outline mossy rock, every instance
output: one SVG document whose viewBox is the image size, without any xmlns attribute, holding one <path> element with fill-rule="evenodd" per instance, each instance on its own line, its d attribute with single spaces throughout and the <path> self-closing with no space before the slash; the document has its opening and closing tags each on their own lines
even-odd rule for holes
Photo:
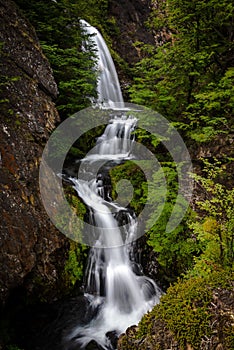
<svg viewBox="0 0 234 350">
<path fill-rule="evenodd" d="M 233 326 L 234 304 L 234 283 L 233 274 L 225 271 L 218 272 L 214 272 L 208 277 L 196 277 L 185 280 L 179 280 L 175 285 L 170 287 L 165 295 L 162 296 L 160 303 L 154 307 L 152 311 L 145 315 L 139 324 L 134 333 L 127 331 L 126 334 L 120 337 L 118 349 L 123 350 L 134 350 L 137 348 L 141 350 L 152 349 L 156 350 L 175 349 L 186 350 L 189 348 L 195 350 L 205 349 L 208 345 L 210 350 L 214 350 L 221 345 L 223 350 L 229 350 L 232 348 L 234 333 Z"/>
</svg>

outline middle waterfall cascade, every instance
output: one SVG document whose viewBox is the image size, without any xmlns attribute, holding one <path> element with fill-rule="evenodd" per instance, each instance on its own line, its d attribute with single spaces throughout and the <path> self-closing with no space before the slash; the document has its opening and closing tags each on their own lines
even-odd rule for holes
<svg viewBox="0 0 234 350">
<path fill-rule="evenodd" d="M 113 332 L 118 336 L 130 326 L 138 323 L 143 315 L 159 302 L 161 291 L 153 280 L 143 275 L 141 266 L 134 261 L 133 243 L 138 227 L 137 219 L 134 213 L 111 199 L 111 184 L 106 181 L 105 177 L 109 169 L 130 159 L 134 159 L 138 156 L 132 153 L 132 146 L 134 141 L 133 132 L 137 124 L 137 118 L 125 115 L 123 111 L 115 111 L 112 105 L 116 102 L 122 102 L 119 88 L 117 85 L 117 96 L 113 92 L 116 88 L 116 74 L 112 60 L 107 59 L 110 55 L 106 50 L 106 45 L 100 34 L 92 27 L 88 25 L 88 32 L 98 36 L 97 51 L 100 55 L 100 50 L 104 50 L 105 59 L 99 61 L 106 65 L 101 68 L 108 73 L 99 82 L 99 86 L 105 86 L 105 91 L 111 91 L 111 96 L 107 95 L 106 99 L 112 103 L 109 123 L 106 127 L 104 133 L 98 139 L 94 148 L 80 163 L 80 172 L 82 172 L 82 179 L 73 177 L 69 178 L 78 195 L 86 205 L 89 213 L 89 222 L 94 230 L 98 230 L 98 238 L 89 253 L 85 279 L 85 295 L 90 304 L 86 313 L 93 314 L 92 320 L 88 324 L 76 326 L 66 337 L 67 344 L 72 344 L 72 349 L 84 349 L 90 341 L 94 340 L 100 349 L 110 350 L 116 348 L 111 341 L 108 334 Z M 67 345 L 66 349 L 70 350 L 71 348 Z M 105 96 L 101 95 L 99 101 Z M 113 117 L 113 109 L 115 114 Z"/>
<path fill-rule="evenodd" d="M 103 184 L 101 171 L 90 179 L 90 171 L 95 160 L 100 163 L 100 159 L 104 160 L 107 167 L 110 160 L 112 165 L 120 163 L 119 155 L 121 154 L 121 161 L 135 157 L 131 152 L 131 145 L 133 141 L 131 133 L 136 124 L 136 118 L 121 116 L 111 120 L 104 133 L 97 141 L 97 154 L 88 155 L 81 163 L 89 163 L 89 180 L 85 181 L 74 178 L 70 179 L 79 196 L 89 208 L 90 214 L 90 223 L 97 226 L 100 236 L 90 251 L 86 273 L 86 296 L 90 302 L 90 309 L 97 309 L 98 313 L 89 324 L 75 328 L 68 337 L 74 340 L 84 348 L 93 339 L 105 349 L 114 349 L 106 336 L 107 332 L 115 331 L 118 335 L 125 331 L 130 325 L 137 324 L 143 315 L 159 301 L 161 292 L 153 280 L 141 274 L 141 267 L 129 258 L 133 256 L 133 246 L 132 242 L 137 229 L 137 219 L 125 207 L 121 207 L 118 203 L 111 201 L 111 195 Z M 119 229 L 118 213 L 121 213 L 128 225 L 125 234 Z"/>
</svg>

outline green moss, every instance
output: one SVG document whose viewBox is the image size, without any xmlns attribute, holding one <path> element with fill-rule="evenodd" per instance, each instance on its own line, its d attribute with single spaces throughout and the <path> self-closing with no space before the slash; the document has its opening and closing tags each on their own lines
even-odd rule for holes
<svg viewBox="0 0 234 350">
<path fill-rule="evenodd" d="M 210 316 L 208 310 L 208 306 L 212 297 L 212 293 L 210 289 L 205 288 L 204 281 L 200 278 L 187 281 L 184 284 L 178 283 L 174 286 L 169 288 L 168 293 L 162 298 L 162 302 L 159 308 L 159 314 L 165 321 L 168 327 L 175 335 L 178 340 L 181 347 L 184 348 L 186 343 L 192 344 L 195 349 L 199 349 L 199 345 L 202 337 L 205 334 L 210 337 L 209 322 Z"/>
<path fill-rule="evenodd" d="M 83 277 L 84 265 L 84 261 L 87 256 L 87 246 L 71 241 L 70 244 L 70 248 L 67 261 L 66 260 L 64 271 L 64 276 L 67 286 L 72 288 L 77 282 L 81 282 Z"/>
<path fill-rule="evenodd" d="M 136 214 L 139 214 L 143 209 L 147 199 L 148 191 L 147 184 L 145 180 L 145 176 L 141 169 L 136 163 L 137 162 L 128 161 L 123 164 L 117 166 L 111 169 L 110 174 L 112 185 L 112 197 L 114 201 L 119 195 L 123 195 L 124 191 L 127 190 L 125 186 L 123 180 L 130 181 L 132 186 L 133 193 L 129 193 L 130 204 L 129 205 L 131 209 L 133 209 Z M 127 193 L 124 193 L 125 197 L 127 198 Z M 122 181 L 122 187 L 120 181 Z M 118 182 L 120 185 L 119 187 Z"/>
<path fill-rule="evenodd" d="M 70 247 L 64 269 L 64 275 L 65 283 L 69 290 L 71 288 L 78 282 L 81 282 L 83 277 L 84 265 L 85 260 L 87 255 L 87 251 L 88 247 L 82 244 L 76 242 L 82 242 L 82 227 L 77 227 L 77 232 L 73 232 L 74 241 L 70 241 Z M 86 208 L 82 201 L 78 198 L 76 192 L 71 186 L 66 188 L 66 197 L 73 210 L 75 219 L 76 215 L 82 221 L 84 220 L 84 216 L 86 212 Z"/>
<path fill-rule="evenodd" d="M 16 119 L 15 122 L 16 127 L 20 127 L 22 123 L 19 119 Z"/>
<path fill-rule="evenodd" d="M 68 187 L 65 191 L 66 191 L 66 197 L 68 202 L 71 206 L 74 211 L 75 214 L 81 219 L 83 219 L 86 212 L 86 208 L 84 204 L 78 197 L 76 191 L 72 187 Z"/>
<path fill-rule="evenodd" d="M 190 344 L 194 350 L 199 350 L 202 339 L 205 335 L 208 339 L 211 335 L 212 330 L 210 326 L 210 322 L 212 315 L 210 307 L 213 297 L 213 293 L 214 289 L 221 288 L 228 290 L 232 289 L 230 281 L 233 280 L 233 274 L 222 271 L 212 273 L 212 274 L 206 278 L 200 277 L 192 278 L 183 281 L 179 280 L 175 285 L 170 287 L 165 295 L 162 296 L 160 304 L 156 305 L 152 311 L 144 316 L 139 325 L 138 331 L 136 335 L 136 339 L 149 338 L 154 334 L 154 325 L 158 319 L 159 320 L 163 321 L 168 329 L 172 332 L 180 347 L 180 349 L 186 349 L 188 344 Z M 233 334 L 230 330 L 230 326 L 227 326 L 228 339 L 225 340 L 225 344 L 230 344 L 233 339 Z"/>
</svg>

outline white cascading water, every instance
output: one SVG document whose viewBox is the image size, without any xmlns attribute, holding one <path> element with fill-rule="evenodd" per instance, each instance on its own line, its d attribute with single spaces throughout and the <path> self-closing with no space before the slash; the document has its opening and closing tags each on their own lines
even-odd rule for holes
<svg viewBox="0 0 234 350">
<path fill-rule="evenodd" d="M 119 102 L 119 106 L 123 103 L 123 99 L 118 77 L 111 55 L 107 46 L 102 36 L 98 30 L 90 25 L 86 21 L 82 20 L 80 22 L 85 32 L 90 35 L 90 39 L 93 44 L 95 49 L 97 49 L 97 70 L 99 74 L 97 84 L 97 88 L 98 98 L 97 103 L 105 107 L 105 106 L 115 108 L 115 102 Z"/>
<path fill-rule="evenodd" d="M 137 228 L 137 220 L 132 213 L 117 203 L 112 201 L 109 187 L 104 184 L 104 178 L 101 172 L 90 177 L 93 163 L 102 160 L 102 164 L 107 164 L 111 161 L 112 165 L 137 156 L 131 153 L 133 140 L 132 132 L 136 126 L 137 119 L 120 115 L 111 119 L 102 136 L 98 139 L 96 149 L 81 161 L 84 165 L 83 172 L 89 167 L 89 173 L 88 180 L 74 178 L 70 179 L 79 196 L 83 200 L 90 212 L 90 222 L 99 233 L 95 246 L 90 250 L 86 274 L 86 296 L 90 303 L 89 310 L 95 310 L 93 320 L 86 325 L 78 326 L 74 328 L 67 338 L 68 344 L 71 340 L 77 344 L 77 349 L 84 349 L 91 340 L 95 340 L 101 349 L 109 350 L 114 349 L 113 345 L 107 335 L 108 332 L 115 332 L 118 336 L 130 326 L 138 323 L 143 315 L 159 301 L 161 291 L 153 281 L 142 274 L 140 266 L 136 270 L 136 264 L 133 260 L 133 243 Z M 85 23 L 89 34 L 96 34 L 96 43 L 102 66 L 102 72 L 107 71 L 105 75 L 101 75 L 99 82 L 100 95 L 99 100 L 104 99 L 111 103 L 122 102 L 120 89 L 116 79 L 115 67 L 102 37 L 98 31 Z M 119 228 L 121 224 L 117 214 L 122 212 L 122 220 L 126 223 L 124 231 Z M 105 91 L 111 91 L 111 95 L 105 95 Z"/>
</svg>

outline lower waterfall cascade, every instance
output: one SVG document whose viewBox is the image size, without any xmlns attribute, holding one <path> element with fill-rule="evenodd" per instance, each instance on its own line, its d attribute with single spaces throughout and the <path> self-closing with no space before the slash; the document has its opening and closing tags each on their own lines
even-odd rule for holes
<svg viewBox="0 0 234 350">
<path fill-rule="evenodd" d="M 109 168 L 115 166 L 128 160 L 137 158 L 136 154 L 132 154 L 133 132 L 137 124 L 137 119 L 114 107 L 123 102 L 117 75 L 110 54 L 102 37 L 98 31 L 83 21 L 82 25 L 86 27 L 89 34 L 95 34 L 97 38 L 95 42 L 99 59 L 102 65 L 102 72 L 99 83 L 99 104 L 102 99 L 111 110 L 110 120 L 103 133 L 97 140 L 95 149 L 81 160 L 79 173 L 83 172 L 81 180 L 79 176 L 68 179 L 87 208 L 89 215 L 89 222 L 98 233 L 98 238 L 89 253 L 85 278 L 85 296 L 88 302 L 87 313 L 93 315 L 92 320 L 86 324 L 78 325 L 71 330 L 64 338 L 65 349 L 85 349 L 88 344 L 93 341 L 97 344 L 97 349 L 114 350 L 116 346 L 110 338 L 109 334 L 113 333 L 117 337 L 130 326 L 138 323 L 144 314 L 151 309 L 158 302 L 161 295 L 161 291 L 154 281 L 143 275 L 141 266 L 134 259 L 134 243 L 138 226 L 137 216 L 130 210 L 111 198 L 111 184 L 106 181 L 105 176 Z M 117 88 L 117 94 L 112 90 Z M 104 70 L 109 73 L 103 75 Z M 97 172 L 92 169 L 99 169 Z"/>
<path fill-rule="evenodd" d="M 85 170 L 89 164 L 89 179 L 86 181 L 71 177 L 69 179 L 79 196 L 88 207 L 90 215 L 89 220 L 99 232 L 99 238 L 90 250 L 86 272 L 86 278 L 85 295 L 89 302 L 88 312 L 93 312 L 94 316 L 91 322 L 84 326 L 76 326 L 66 338 L 67 343 L 76 342 L 82 350 L 91 340 L 95 340 L 104 350 L 114 349 L 109 339 L 106 335 L 110 332 L 115 332 L 118 337 L 130 326 L 138 323 L 143 315 L 159 302 L 161 292 L 154 281 L 142 274 L 141 268 L 133 259 L 133 243 L 137 228 L 137 217 L 126 208 L 111 200 L 110 188 L 103 183 L 103 174 L 101 170 L 90 180 L 90 174 L 94 162 L 100 162 L 105 163 L 104 167 L 113 166 L 136 156 L 131 154 L 132 132 L 136 124 L 137 119 L 122 115 L 111 120 L 104 133 L 97 141 L 97 154 L 92 154 L 83 159 L 81 163 L 86 163 Z M 124 226 L 124 230 L 120 230 L 121 223 L 118 218 L 121 211 L 121 219 L 128 224 Z"/>
</svg>

